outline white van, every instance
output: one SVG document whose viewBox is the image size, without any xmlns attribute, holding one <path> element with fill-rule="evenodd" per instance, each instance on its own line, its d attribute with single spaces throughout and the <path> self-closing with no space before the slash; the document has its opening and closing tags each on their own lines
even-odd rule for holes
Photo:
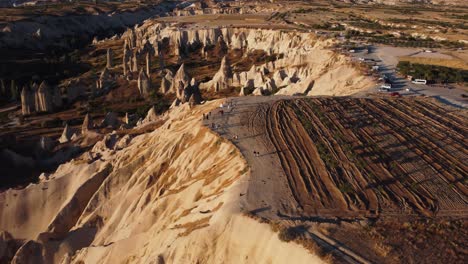
<svg viewBox="0 0 468 264">
<path fill-rule="evenodd" d="M 427 84 L 427 80 L 423 79 L 416 79 L 412 81 L 412 83 L 417 84 L 425 84 L 423 85 Z"/>
<path fill-rule="evenodd" d="M 380 88 L 388 90 L 391 90 L 392 89 L 392 85 L 388 83 L 384 83 L 386 84 L 382 84 Z"/>
</svg>

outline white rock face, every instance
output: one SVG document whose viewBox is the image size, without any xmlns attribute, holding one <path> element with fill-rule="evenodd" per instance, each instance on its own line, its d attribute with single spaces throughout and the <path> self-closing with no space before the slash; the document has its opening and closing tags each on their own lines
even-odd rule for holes
<svg viewBox="0 0 468 264">
<path fill-rule="evenodd" d="M 313 33 L 309 33 L 263 29 L 229 28 L 181 29 L 170 25 L 157 23 L 153 21 L 149 21 L 135 30 L 136 38 L 136 46 L 140 46 L 148 40 L 153 46 L 164 38 L 169 39 L 169 43 L 176 47 L 176 55 L 182 55 L 196 47 L 218 46 L 222 51 L 224 44 L 230 49 L 241 49 L 245 56 L 257 49 L 261 49 L 275 59 L 260 66 L 253 66 L 249 71 L 232 73 L 232 77 L 223 72 L 227 67 L 222 66 L 220 70 L 209 83 L 200 83 L 200 89 L 222 89 L 230 85 L 239 87 L 260 88 L 279 94 L 292 94 L 305 93 L 309 95 L 349 95 L 372 87 L 374 83 L 370 78 L 361 75 L 358 70 L 353 67 L 347 57 L 338 54 L 328 49 L 334 40 L 318 40 Z M 173 92 L 177 92 L 174 88 L 179 85 L 178 80 L 171 85 Z M 206 56 L 206 50 L 202 48 L 202 55 Z M 268 76 L 272 76 L 276 89 Z"/>
</svg>

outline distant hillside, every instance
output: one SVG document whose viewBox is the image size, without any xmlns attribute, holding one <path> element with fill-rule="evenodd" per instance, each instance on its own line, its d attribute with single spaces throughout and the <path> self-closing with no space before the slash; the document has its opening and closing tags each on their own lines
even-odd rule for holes
<svg viewBox="0 0 468 264">
<path fill-rule="evenodd" d="M 457 5 L 468 6 L 468 2 L 465 0 L 337 0 L 341 2 L 352 3 L 368 4 L 371 3 L 380 4 L 395 5 L 401 3 L 407 3 L 432 4 L 436 4 Z"/>
</svg>

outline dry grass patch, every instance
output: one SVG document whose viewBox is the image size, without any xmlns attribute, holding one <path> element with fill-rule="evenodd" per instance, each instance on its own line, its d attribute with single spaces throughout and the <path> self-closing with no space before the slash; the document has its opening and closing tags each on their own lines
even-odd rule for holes
<svg viewBox="0 0 468 264">
<path fill-rule="evenodd" d="M 407 61 L 413 64 L 422 64 L 438 66 L 468 70 L 468 63 L 462 60 L 458 59 L 451 59 L 433 58 L 419 57 L 403 56 L 398 58 L 401 61 Z"/>
</svg>

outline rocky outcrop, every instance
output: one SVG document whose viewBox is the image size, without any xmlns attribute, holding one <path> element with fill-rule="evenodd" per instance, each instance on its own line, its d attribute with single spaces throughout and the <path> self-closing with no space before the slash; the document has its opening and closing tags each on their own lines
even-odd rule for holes
<svg viewBox="0 0 468 264">
<path fill-rule="evenodd" d="M 71 130 L 68 125 L 69 124 L 66 124 L 64 129 L 61 135 L 61 136 L 58 141 L 60 142 L 58 143 L 64 143 L 69 142 L 73 134 Z"/>
<path fill-rule="evenodd" d="M 94 128 L 93 120 L 89 114 L 86 114 L 86 115 L 83 122 L 82 126 L 81 131 L 83 135 L 87 134 L 88 131 Z"/>
<path fill-rule="evenodd" d="M 108 48 L 107 50 L 106 61 L 106 67 L 108 68 L 112 68 L 113 66 L 113 54 L 112 49 Z"/>
<path fill-rule="evenodd" d="M 255 51 L 262 50 L 269 56 L 267 62 L 260 66 L 254 66 L 247 72 L 232 72 L 232 87 L 245 87 L 254 90 L 258 87 L 257 94 L 261 91 L 277 94 L 292 94 L 325 95 L 348 95 L 371 88 L 375 83 L 368 77 L 364 76 L 353 66 L 348 58 L 329 50 L 334 40 L 320 41 L 313 33 L 264 29 L 230 28 L 184 29 L 165 24 L 156 23 L 153 21 L 149 21 L 142 26 L 135 30 L 137 36 L 136 40 L 137 46 L 142 45 L 148 40 L 154 45 L 163 39 L 168 39 L 171 46 L 175 47 L 175 55 L 183 56 L 187 52 L 201 48 L 202 55 L 207 56 L 216 53 L 224 54 L 225 48 L 242 50 L 244 57 Z M 200 83 L 200 89 L 223 89 L 227 84 L 221 70 L 209 83 Z M 172 82 L 171 87 L 179 86 L 179 80 Z M 214 50 L 206 48 L 215 46 Z M 184 89 L 188 83 L 184 81 Z M 310 86 L 313 80 L 315 85 Z"/>
<path fill-rule="evenodd" d="M 187 72 L 184 64 L 182 64 L 179 69 L 176 73 L 174 77 L 172 83 L 171 88 L 170 90 L 176 93 L 177 98 L 182 99 L 184 89 L 188 86 L 191 79 Z"/>
<path fill-rule="evenodd" d="M 158 55 L 159 69 L 162 70 L 165 68 L 164 57 L 165 56 L 161 53 L 159 54 Z"/>
<path fill-rule="evenodd" d="M 53 110 L 53 98 L 50 87 L 47 83 L 47 82 L 43 81 L 39 87 L 36 93 L 36 111 L 39 112 L 52 112 Z"/>
<path fill-rule="evenodd" d="M 0 230 L 7 230 L 13 238 L 21 239 L 23 245 L 14 258 L 14 263 L 100 263 L 104 264 L 125 262 L 138 263 L 188 263 L 219 263 L 220 258 L 226 263 L 238 263 L 240 259 L 253 263 L 323 263 L 315 256 L 298 244 L 282 242 L 268 224 L 262 224 L 243 214 L 246 195 L 248 188 L 249 172 L 248 165 L 237 148 L 229 142 L 208 131 L 200 121 L 203 114 L 213 110 L 219 102 L 209 102 L 205 105 L 190 109 L 186 104 L 162 116 L 165 125 L 159 127 L 155 124 L 148 133 L 143 133 L 133 138 L 113 134 L 107 135 L 92 148 L 75 159 L 60 166 L 44 180 L 21 189 L 10 189 L 0 193 Z"/>
<path fill-rule="evenodd" d="M 161 81 L 160 90 L 161 93 L 165 94 L 171 91 L 171 88 L 174 77 L 172 72 L 168 70 L 166 74 L 162 77 Z"/>
<path fill-rule="evenodd" d="M 99 79 L 98 86 L 97 88 L 100 89 L 105 89 L 109 88 L 111 82 L 111 78 L 110 73 L 107 67 L 101 72 Z"/>
<path fill-rule="evenodd" d="M 120 123 L 120 122 L 116 113 L 112 112 L 108 112 L 99 126 L 104 128 L 109 127 L 115 129 L 119 127 Z"/>
<path fill-rule="evenodd" d="M 143 124 L 151 122 L 159 120 L 158 119 L 158 118 L 155 107 L 153 105 L 149 110 L 144 120 L 143 119 Z"/>
<path fill-rule="evenodd" d="M 228 60 L 226 56 L 224 56 L 221 62 L 220 68 L 219 70 L 214 76 L 212 80 L 206 84 L 203 84 L 202 88 L 203 87 L 207 89 L 213 90 L 217 92 L 221 90 L 227 89 L 229 87 L 233 84 L 233 75 L 231 67 Z"/>
<path fill-rule="evenodd" d="M 136 50 L 135 49 L 132 55 L 132 59 L 131 64 L 132 65 L 131 70 L 132 72 L 137 73 L 138 71 L 138 59 Z"/>
<path fill-rule="evenodd" d="M 242 87 L 240 91 L 239 96 L 246 96 L 246 88 L 244 87 Z"/>
<path fill-rule="evenodd" d="M 34 112 L 35 112 L 35 94 L 28 86 L 24 86 L 21 93 L 21 103 L 22 115 L 29 115 Z"/>
<path fill-rule="evenodd" d="M 147 52 L 145 57 L 146 61 L 146 75 L 149 77 L 151 74 L 151 59 L 150 54 L 151 53 Z"/>
<path fill-rule="evenodd" d="M 125 40 L 123 48 L 123 59 L 122 64 L 123 74 L 126 75 L 129 73 L 127 72 L 131 70 L 131 51 L 128 45 L 128 44 L 127 40 Z"/>
<path fill-rule="evenodd" d="M 151 84 L 150 80 L 146 74 L 142 69 L 139 74 L 138 80 L 137 83 L 138 89 L 140 93 L 141 96 L 146 97 L 150 94 L 151 90 Z"/>
</svg>

